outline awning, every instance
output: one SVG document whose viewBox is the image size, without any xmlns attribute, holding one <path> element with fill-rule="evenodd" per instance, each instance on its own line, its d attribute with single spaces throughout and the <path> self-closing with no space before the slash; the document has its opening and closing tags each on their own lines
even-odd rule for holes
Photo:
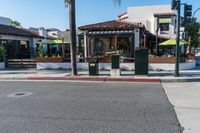
<svg viewBox="0 0 200 133">
<path fill-rule="evenodd" d="M 159 21 L 160 24 L 167 23 L 172 23 L 172 19 L 170 18 L 160 18 Z"/>
<path fill-rule="evenodd" d="M 176 39 L 170 39 L 166 41 L 159 44 L 159 46 L 176 46 Z M 189 43 L 186 41 L 181 39 L 180 41 L 180 45 L 187 45 Z"/>
<path fill-rule="evenodd" d="M 51 45 L 62 44 L 63 43 L 62 40 L 56 39 L 58 40 L 44 40 L 40 43 L 45 44 L 53 44 Z M 64 41 L 64 44 L 70 44 L 70 42 L 68 41 Z"/>
</svg>

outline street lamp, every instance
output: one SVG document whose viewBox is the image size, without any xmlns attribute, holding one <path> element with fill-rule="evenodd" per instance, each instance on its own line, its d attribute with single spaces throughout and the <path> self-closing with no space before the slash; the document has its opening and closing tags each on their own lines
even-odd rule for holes
<svg viewBox="0 0 200 133">
<path fill-rule="evenodd" d="M 199 7 L 198 9 L 197 8 L 193 14 L 192 18 L 194 18 L 194 17 L 198 10 L 199 11 L 200 9 Z"/>
</svg>

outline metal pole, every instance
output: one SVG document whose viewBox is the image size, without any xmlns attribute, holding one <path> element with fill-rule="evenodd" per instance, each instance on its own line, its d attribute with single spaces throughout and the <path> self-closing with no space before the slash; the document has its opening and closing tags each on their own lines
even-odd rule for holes
<svg viewBox="0 0 200 133">
<path fill-rule="evenodd" d="M 198 10 L 197 8 L 193 14 L 192 18 L 192 20 L 199 9 L 200 11 L 200 8 L 198 8 Z"/>
<path fill-rule="evenodd" d="M 176 41 L 176 54 L 175 52 L 176 57 L 175 70 L 175 77 L 176 77 L 180 76 L 179 71 L 179 50 L 180 36 L 180 12 L 181 8 L 180 4 L 180 0 L 177 0 L 177 26 Z"/>
</svg>

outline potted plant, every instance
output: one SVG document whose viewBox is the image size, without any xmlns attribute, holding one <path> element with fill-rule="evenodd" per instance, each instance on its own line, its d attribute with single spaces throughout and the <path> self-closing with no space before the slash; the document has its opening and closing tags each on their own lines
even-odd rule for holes
<svg viewBox="0 0 200 133">
<path fill-rule="evenodd" d="M 5 67 L 5 60 L 6 50 L 3 44 L 0 44 L 0 69 L 4 69 Z"/>
</svg>

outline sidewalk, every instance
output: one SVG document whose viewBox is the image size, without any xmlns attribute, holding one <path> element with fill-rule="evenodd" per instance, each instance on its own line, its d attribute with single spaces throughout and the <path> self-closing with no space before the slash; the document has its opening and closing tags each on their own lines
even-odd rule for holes
<svg viewBox="0 0 200 133">
<path fill-rule="evenodd" d="M 190 82 L 192 83 L 166 83 L 162 84 L 169 99 L 169 100 L 172 104 L 173 105 L 179 121 L 181 125 L 183 128 L 183 133 L 197 133 L 199 132 L 200 114 L 200 83 L 194 83 Z"/>
<path fill-rule="evenodd" d="M 90 76 L 88 75 L 88 71 L 78 71 L 78 76 L 71 76 L 71 71 L 69 70 L 37 70 L 33 69 L 21 70 L 1 70 L 0 73 L 0 80 L 72 80 L 101 81 L 119 81 L 138 82 L 196 82 L 200 81 L 200 67 L 199 65 L 196 69 L 192 70 L 190 70 L 180 71 L 180 77 L 174 77 L 174 72 L 172 71 L 159 71 L 161 72 L 154 71 L 150 71 L 148 77 L 138 77 L 134 75 L 134 71 L 122 71 L 122 75 L 119 77 L 111 77 L 110 75 L 110 71 L 100 71 L 100 75 L 98 76 Z"/>
</svg>

